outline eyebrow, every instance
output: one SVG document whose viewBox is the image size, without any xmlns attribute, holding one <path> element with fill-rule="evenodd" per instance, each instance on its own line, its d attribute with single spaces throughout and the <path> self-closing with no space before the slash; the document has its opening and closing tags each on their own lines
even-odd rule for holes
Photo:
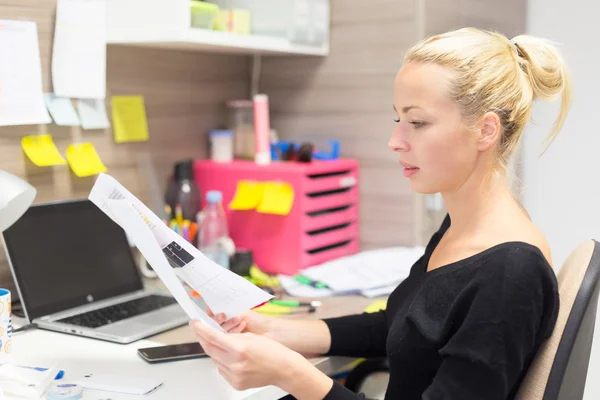
<svg viewBox="0 0 600 400">
<path fill-rule="evenodd" d="M 412 109 L 417 108 L 421 108 L 421 107 L 414 105 L 410 105 L 412 106 L 403 107 L 402 110 L 403 113 L 406 113 Z M 395 105 L 393 105 L 393 109 L 397 112 Z"/>
</svg>

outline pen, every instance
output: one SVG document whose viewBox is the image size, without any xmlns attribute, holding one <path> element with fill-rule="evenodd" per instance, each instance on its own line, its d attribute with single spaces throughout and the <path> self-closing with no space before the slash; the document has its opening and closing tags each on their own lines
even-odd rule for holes
<svg viewBox="0 0 600 400">
<path fill-rule="evenodd" d="M 197 225 L 197 224 L 193 222 L 190 224 L 189 235 L 189 241 L 192 242 L 194 241 L 197 231 L 198 226 Z"/>
<path fill-rule="evenodd" d="M 322 305 L 321 301 L 302 302 L 295 300 L 271 300 L 270 303 L 273 304 L 282 306 L 293 307 L 301 307 L 305 306 L 312 307 L 318 307 Z"/>
<path fill-rule="evenodd" d="M 180 229 L 182 226 L 183 219 L 182 214 L 182 209 L 181 205 L 177 204 L 175 208 L 175 215 L 177 222 L 177 223 L 179 226 Z"/>
<path fill-rule="evenodd" d="M 48 368 L 36 367 L 22 366 L 20 367 L 25 368 L 32 369 L 38 371 L 43 372 L 48 370 Z M 58 380 L 59 380 L 63 378 L 65 373 L 64 372 L 63 370 L 59 370 L 55 378 L 53 379 Z"/>
<path fill-rule="evenodd" d="M 313 281 L 313 280 L 307 277 L 300 275 L 295 275 L 294 278 L 296 281 L 302 284 L 314 287 L 320 289 L 324 289 L 328 288 L 327 285 L 317 281 Z"/>
</svg>

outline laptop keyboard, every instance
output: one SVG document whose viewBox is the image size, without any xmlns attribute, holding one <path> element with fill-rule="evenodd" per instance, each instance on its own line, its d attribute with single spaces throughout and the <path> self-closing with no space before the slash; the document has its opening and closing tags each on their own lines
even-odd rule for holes
<svg viewBox="0 0 600 400">
<path fill-rule="evenodd" d="M 155 295 L 150 295 L 141 298 L 95 310 L 59 320 L 58 322 L 90 328 L 96 328 L 140 315 L 146 313 L 174 304 L 177 301 L 171 297 Z"/>
</svg>

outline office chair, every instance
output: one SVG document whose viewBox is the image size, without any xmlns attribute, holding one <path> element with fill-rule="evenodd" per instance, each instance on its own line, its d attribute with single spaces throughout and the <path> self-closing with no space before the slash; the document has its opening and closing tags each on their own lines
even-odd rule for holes
<svg viewBox="0 0 600 400">
<path fill-rule="evenodd" d="M 588 240 L 579 245 L 570 255 L 558 273 L 558 281 L 560 300 L 560 309 L 552 336 L 541 346 L 524 379 L 516 396 L 516 400 L 577 400 L 583 398 L 593 338 L 600 286 L 600 243 L 594 240 Z M 369 359 L 360 364 L 348 374 L 345 386 L 355 392 L 363 392 L 369 398 L 382 398 L 380 393 L 385 390 L 388 381 L 384 382 L 381 375 L 390 371 L 386 359 Z M 379 384 L 379 388 L 373 388 L 374 384 Z"/>
<path fill-rule="evenodd" d="M 560 309 L 553 334 L 541 347 L 527 373 L 516 396 L 516 400 L 575 400 L 583 398 L 594 332 L 598 301 L 600 274 L 600 243 L 594 240 L 588 240 L 579 245 L 570 255 L 558 273 L 558 279 L 560 299 Z"/>
</svg>

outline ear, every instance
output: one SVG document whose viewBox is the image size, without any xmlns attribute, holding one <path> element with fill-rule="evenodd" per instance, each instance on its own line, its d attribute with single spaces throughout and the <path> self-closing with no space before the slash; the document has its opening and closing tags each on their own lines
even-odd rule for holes
<svg viewBox="0 0 600 400">
<path fill-rule="evenodd" d="M 479 132 L 479 136 L 477 139 L 477 146 L 479 151 L 485 151 L 493 147 L 500 138 L 502 133 L 502 130 L 500 120 L 497 114 L 493 112 L 487 112 L 482 118 Z"/>
</svg>

